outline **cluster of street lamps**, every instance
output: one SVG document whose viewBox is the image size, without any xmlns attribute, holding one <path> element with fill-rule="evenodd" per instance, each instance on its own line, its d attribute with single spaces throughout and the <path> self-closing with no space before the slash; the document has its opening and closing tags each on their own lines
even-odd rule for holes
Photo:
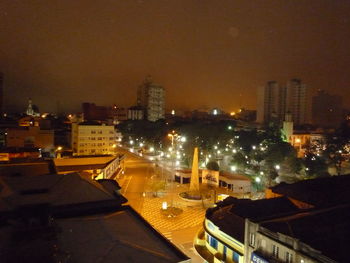
<svg viewBox="0 0 350 263">
<path fill-rule="evenodd" d="M 167 134 L 167 136 L 171 143 L 169 147 L 166 151 L 161 149 L 157 150 L 153 145 L 147 147 L 146 143 L 142 139 L 130 139 L 129 142 L 131 148 L 148 148 L 148 151 L 151 155 L 157 153 L 161 158 L 165 158 L 171 161 L 173 168 L 180 166 L 182 158 L 186 156 L 186 154 L 183 150 L 183 144 L 187 141 L 186 137 L 179 134 L 174 130 L 173 130 Z M 236 140 L 240 138 L 237 134 L 225 144 L 220 144 L 220 141 L 214 144 L 211 151 L 205 152 L 201 151 L 200 154 L 203 159 L 202 165 L 204 168 L 207 164 L 213 157 L 217 159 L 222 159 L 222 155 L 227 155 L 236 154 L 243 151 L 243 148 L 236 145 Z M 267 150 L 268 146 L 262 143 L 258 145 L 252 145 L 251 148 L 254 153 L 263 152 Z M 254 178 L 256 183 L 261 183 L 264 176 L 264 171 L 260 171 Z M 231 172 L 238 172 L 238 165 L 230 165 L 229 168 Z M 249 166 L 251 162 L 248 155 L 244 155 L 245 161 Z M 277 172 L 281 169 L 280 165 L 276 164 L 274 168 Z M 233 128 L 229 126 L 227 127 L 229 130 Z M 151 156 L 151 160 L 155 160 Z M 142 155 L 142 152 L 138 153 Z"/>
</svg>

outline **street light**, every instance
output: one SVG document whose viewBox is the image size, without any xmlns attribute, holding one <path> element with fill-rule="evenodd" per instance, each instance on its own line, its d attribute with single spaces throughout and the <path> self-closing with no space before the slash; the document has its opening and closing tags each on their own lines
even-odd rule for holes
<svg viewBox="0 0 350 263">
<path fill-rule="evenodd" d="M 173 129 L 172 133 L 170 133 L 169 132 L 168 137 L 171 137 L 171 143 L 173 147 L 174 144 L 174 137 L 177 137 L 179 135 L 177 134 L 176 133 Z"/>
<path fill-rule="evenodd" d="M 63 148 L 61 147 L 63 146 L 58 146 L 56 150 L 56 158 L 61 158 L 61 152 Z"/>
</svg>

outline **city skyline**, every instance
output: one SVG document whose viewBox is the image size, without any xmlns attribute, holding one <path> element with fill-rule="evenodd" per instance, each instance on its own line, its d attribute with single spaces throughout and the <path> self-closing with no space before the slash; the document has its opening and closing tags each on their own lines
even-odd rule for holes
<svg viewBox="0 0 350 263">
<path fill-rule="evenodd" d="M 155 83 L 162 85 L 166 91 L 166 109 L 220 107 L 229 112 L 240 107 L 256 109 L 257 88 L 272 80 L 283 83 L 293 78 L 300 78 L 311 89 L 313 96 L 319 88 L 344 97 L 344 106 L 349 105 L 350 99 L 344 96 L 349 88 L 350 78 L 347 73 L 350 63 L 350 31 L 348 16 L 350 12 L 350 2 L 340 1 L 293 1 L 270 1 L 266 2 L 226 1 L 140 1 L 104 1 L 97 3 L 93 1 L 52 1 L 40 4 L 35 1 L 18 2 L 1 1 L 0 29 L 5 37 L 0 44 L 0 70 L 4 75 L 4 109 L 25 111 L 29 96 L 43 112 L 61 110 L 80 110 L 82 102 L 93 102 L 99 105 L 112 105 L 129 106 L 136 105 L 137 88 L 148 74 L 152 75 Z"/>
</svg>

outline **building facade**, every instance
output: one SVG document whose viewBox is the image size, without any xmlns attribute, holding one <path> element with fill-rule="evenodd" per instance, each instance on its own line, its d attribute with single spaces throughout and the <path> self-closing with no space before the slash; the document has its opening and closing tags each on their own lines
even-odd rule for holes
<svg viewBox="0 0 350 263">
<path fill-rule="evenodd" d="M 308 112 L 307 93 L 307 89 L 306 85 L 302 83 L 303 82 L 299 79 L 293 79 L 287 82 L 287 84 L 285 94 L 286 92 L 285 99 L 286 97 L 285 108 L 285 112 L 290 112 L 292 115 L 292 119 L 295 125 L 299 125 L 307 123 Z"/>
<path fill-rule="evenodd" d="M 146 115 L 146 119 L 153 122 L 165 118 L 165 91 L 163 87 L 159 85 L 153 83 L 150 77 L 147 77 L 143 84 L 139 86 L 138 91 L 137 98 L 138 106 L 144 107 Z"/>
<path fill-rule="evenodd" d="M 290 113 L 293 121 L 295 125 L 300 125 L 308 122 L 308 112 L 307 89 L 306 85 L 302 83 L 300 79 L 292 79 L 284 86 L 279 85 L 276 81 L 270 81 L 264 86 L 258 88 L 258 95 L 257 122 L 267 124 L 272 121 L 276 122 L 281 124 L 284 120 L 286 114 Z"/>
<path fill-rule="evenodd" d="M 257 122 L 262 123 L 267 123 L 273 120 L 280 120 L 284 113 L 285 106 L 284 104 L 285 98 L 285 94 L 283 89 L 278 82 L 274 81 L 270 81 L 264 86 L 258 88 L 258 97 Z"/>
<path fill-rule="evenodd" d="M 204 226 L 195 239 L 195 248 L 201 257 L 208 262 L 216 262 L 237 263 L 250 262 L 246 259 L 251 257 L 250 252 L 246 248 L 246 227 L 245 225 L 246 219 L 257 221 L 261 221 L 262 219 L 272 215 L 289 213 L 298 211 L 298 208 L 285 198 L 277 198 L 269 200 L 265 199 L 252 201 L 248 199 L 238 199 L 229 197 L 221 202 L 217 203 L 217 206 L 207 210 L 205 217 Z"/>
<path fill-rule="evenodd" d="M 349 226 L 348 218 L 350 211 L 348 206 L 340 206 L 326 209 L 315 210 L 288 216 L 284 216 L 264 221 L 259 223 L 246 219 L 245 232 L 245 255 L 250 255 L 245 258 L 244 263 L 284 262 L 289 263 L 313 263 L 320 262 L 324 263 L 347 262 L 347 255 L 346 251 L 349 237 L 342 238 L 337 235 L 348 235 L 349 231 Z"/>
<path fill-rule="evenodd" d="M 101 121 L 116 124 L 120 122 L 120 121 L 124 121 L 127 120 L 127 109 L 122 107 L 118 107 L 117 105 L 109 106 L 98 106 L 93 103 L 85 102 L 82 104 L 82 108 L 84 116 L 84 120 L 89 121 Z"/>
<path fill-rule="evenodd" d="M 135 106 L 128 108 L 128 120 L 143 120 L 144 118 L 144 111 L 142 107 L 140 106 Z"/>
<path fill-rule="evenodd" d="M 115 129 L 113 125 L 102 125 L 95 123 L 90 123 L 86 122 L 84 123 L 72 123 L 72 145 L 73 155 L 101 155 L 114 154 L 116 149 L 117 139 Z"/>
<path fill-rule="evenodd" d="M 49 130 L 41 129 L 36 126 L 31 126 L 27 127 L 8 128 L 6 131 L 7 134 L 6 139 L 6 147 L 17 147 L 36 148 L 40 148 L 44 152 L 51 152 L 54 148 L 54 130 Z"/>
</svg>

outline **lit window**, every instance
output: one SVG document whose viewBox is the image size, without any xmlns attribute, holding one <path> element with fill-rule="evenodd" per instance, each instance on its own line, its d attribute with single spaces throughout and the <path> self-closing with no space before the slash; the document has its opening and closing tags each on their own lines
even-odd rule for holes
<svg viewBox="0 0 350 263">
<path fill-rule="evenodd" d="M 218 247 L 218 241 L 214 238 L 212 236 L 208 235 L 208 239 L 210 240 L 208 240 L 211 247 L 213 247 L 215 249 L 219 248 Z"/>
<path fill-rule="evenodd" d="M 292 254 L 288 252 L 286 252 L 286 261 L 287 263 L 291 263 L 292 261 Z"/>
<path fill-rule="evenodd" d="M 278 258 L 279 252 L 279 247 L 275 245 L 272 245 L 272 253 L 275 258 Z"/>
<path fill-rule="evenodd" d="M 251 246 L 255 246 L 255 234 L 254 233 L 250 233 L 249 236 L 249 243 Z"/>
<path fill-rule="evenodd" d="M 238 263 L 239 261 L 240 256 L 239 255 L 237 252 L 233 251 L 232 257 L 233 261 L 233 262 Z"/>
</svg>

